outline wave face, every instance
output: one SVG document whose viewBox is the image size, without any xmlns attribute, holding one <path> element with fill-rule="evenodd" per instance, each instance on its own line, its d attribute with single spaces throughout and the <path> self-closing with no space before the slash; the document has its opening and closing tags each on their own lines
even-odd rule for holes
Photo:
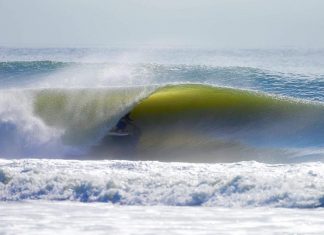
<svg viewBox="0 0 324 235">
<path fill-rule="evenodd" d="M 107 136 L 104 143 L 106 147 L 104 153 L 112 149 L 116 152 L 116 144 L 124 156 L 126 150 L 138 160 L 149 159 L 175 161 L 195 161 L 202 162 L 250 160 L 256 160 L 256 155 L 263 155 L 257 160 L 266 161 L 284 161 L 284 153 L 277 152 L 277 159 L 268 156 L 275 150 L 279 148 L 323 147 L 323 137 L 324 123 L 322 118 L 324 114 L 324 106 L 320 104 L 298 102 L 293 100 L 276 98 L 262 94 L 234 89 L 197 85 L 178 85 L 161 88 L 134 106 L 130 113 L 132 121 L 130 129 L 131 136 L 122 138 L 113 136 Z"/>
<path fill-rule="evenodd" d="M 226 164 L 199 164 L 122 161 L 93 161 L 49 160 L 30 160 L 0 160 L 0 200 L 14 201 L 42 199 L 49 200 L 61 200 L 88 202 L 106 202 L 123 205 L 158 205 L 181 206 L 195 206 L 250 207 L 259 206 L 297 208 L 315 208 L 324 206 L 323 192 L 324 188 L 324 183 L 323 163 L 307 163 L 288 165 L 270 165 L 254 162 L 246 162 Z"/>
<path fill-rule="evenodd" d="M 144 52 L 112 50 L 99 52 L 83 49 L 76 50 L 64 49 L 0 49 L 0 150 L 1 156 L 6 158 L 39 157 L 61 157 L 175 161 L 208 162 L 251 160 L 267 162 L 288 162 L 322 160 L 324 140 L 323 101 L 324 74 L 322 63 L 324 56 L 323 51 L 237 51 L 149 50 Z M 111 133 L 126 114 L 130 114 L 131 122 L 126 128 L 128 136 L 112 136 Z"/>
<path fill-rule="evenodd" d="M 186 84 L 182 85 L 120 88 L 62 89 L 41 89 L 4 92 L 3 97 L 8 96 L 6 102 L 15 95 L 20 98 L 13 103 L 15 110 L 10 111 L 16 114 L 3 125 L 3 137 L 5 141 L 2 150 L 4 154 L 54 154 L 54 156 L 69 154 L 95 158 L 102 158 L 144 160 L 177 161 L 206 162 L 250 160 L 256 160 L 272 162 L 282 162 L 296 160 L 300 157 L 293 149 L 299 148 L 323 148 L 324 124 L 323 120 L 324 108 L 323 104 L 298 101 L 292 99 L 276 97 L 254 92 L 235 89 L 209 86 L 205 85 Z M 127 136 L 111 136 L 109 131 L 129 112 L 131 121 L 126 128 Z M 56 148 L 60 148 L 61 152 L 55 152 Z M 30 142 L 24 142 L 23 136 Z M 23 96 L 26 101 L 22 102 Z M 22 125 L 17 128 L 17 124 Z"/>
</svg>

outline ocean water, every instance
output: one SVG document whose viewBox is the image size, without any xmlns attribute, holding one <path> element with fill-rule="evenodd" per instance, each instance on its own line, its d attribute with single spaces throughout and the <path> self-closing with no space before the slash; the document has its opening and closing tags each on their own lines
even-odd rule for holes
<svg viewBox="0 0 324 235">
<path fill-rule="evenodd" d="M 165 49 L 28 49 L 0 48 L 0 214 L 0 233 L 8 234 L 27 233 L 39 234 L 70 233 L 173 234 L 202 233 L 237 234 L 321 234 L 324 229 L 320 220 L 323 213 L 324 197 L 324 50 L 227 50 Z M 123 121 L 127 126 L 118 129 Z"/>
</svg>

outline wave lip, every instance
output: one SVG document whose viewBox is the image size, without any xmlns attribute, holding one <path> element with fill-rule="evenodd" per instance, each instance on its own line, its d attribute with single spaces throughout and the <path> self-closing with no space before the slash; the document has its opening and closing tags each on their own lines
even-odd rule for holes
<svg viewBox="0 0 324 235">
<path fill-rule="evenodd" d="M 60 160 L 31 160 L 0 160 L 0 200 L 5 201 L 38 200 L 61 200 L 87 202 L 104 202 L 123 205 L 158 205 L 181 206 L 199 206 L 248 207 L 261 206 L 295 208 L 309 208 L 324 207 L 324 184 L 323 163 L 309 163 L 286 165 L 274 165 L 255 162 L 244 162 L 228 164 L 198 164 L 146 162 L 114 161 L 82 161 Z"/>
</svg>

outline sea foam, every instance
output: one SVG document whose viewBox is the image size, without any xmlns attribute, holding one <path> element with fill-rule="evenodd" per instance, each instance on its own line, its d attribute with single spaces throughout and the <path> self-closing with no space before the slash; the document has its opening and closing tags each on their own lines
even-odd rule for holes
<svg viewBox="0 0 324 235">
<path fill-rule="evenodd" d="M 165 163 L 146 161 L 92 161 L 28 159 L 29 160 L 0 160 L 0 200 L 5 201 L 38 200 L 59 200 L 87 202 L 104 202 L 122 205 L 157 205 L 180 206 L 196 206 L 249 207 L 259 206 L 293 208 L 315 208 L 324 206 L 324 163 L 313 163 L 291 164 L 282 165 L 278 164 L 264 164 L 253 161 L 224 164 L 200 164 L 178 163 Z"/>
</svg>

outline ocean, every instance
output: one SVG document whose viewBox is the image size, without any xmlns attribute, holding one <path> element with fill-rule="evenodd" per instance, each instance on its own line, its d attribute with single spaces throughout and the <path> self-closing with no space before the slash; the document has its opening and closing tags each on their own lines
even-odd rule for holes
<svg viewBox="0 0 324 235">
<path fill-rule="evenodd" d="M 324 230 L 321 218 L 324 212 L 324 50 L 279 49 L 273 50 L 226 50 L 155 48 L 129 49 L 37 48 L 0 48 L 0 234 L 28 233 L 33 234 L 75 233 L 86 234 L 310 234 L 322 234 Z"/>
</svg>

